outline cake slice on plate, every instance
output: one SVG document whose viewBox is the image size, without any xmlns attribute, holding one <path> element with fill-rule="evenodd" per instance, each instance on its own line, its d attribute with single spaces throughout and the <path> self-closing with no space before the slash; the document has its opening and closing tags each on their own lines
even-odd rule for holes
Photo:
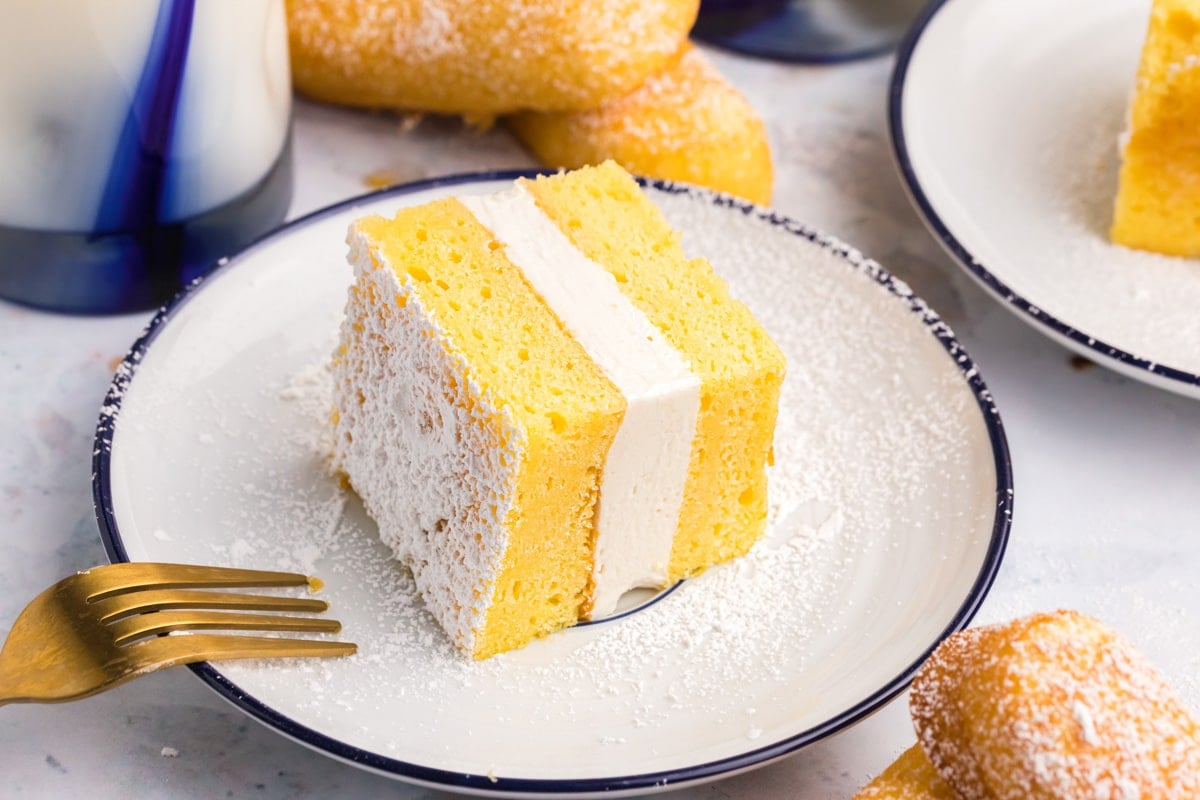
<svg viewBox="0 0 1200 800">
<path fill-rule="evenodd" d="M 1111 238 L 1117 244 L 1179 256 L 1200 256 L 1200 0 L 1155 0 L 1143 49 L 1131 111 L 1128 138 L 1124 146 Z"/>
<path fill-rule="evenodd" d="M 768 335 L 705 261 L 685 258 L 677 235 L 627 172 L 609 163 L 571 173 L 524 181 L 497 195 L 450 198 L 355 222 L 348 237 L 355 274 L 335 362 L 335 466 L 345 473 L 398 558 L 410 567 L 427 606 L 458 646 L 480 659 L 585 619 L 611 613 L 623 593 L 638 586 L 662 587 L 746 552 L 764 531 L 766 508 L 766 477 L 785 359 Z"/>
</svg>

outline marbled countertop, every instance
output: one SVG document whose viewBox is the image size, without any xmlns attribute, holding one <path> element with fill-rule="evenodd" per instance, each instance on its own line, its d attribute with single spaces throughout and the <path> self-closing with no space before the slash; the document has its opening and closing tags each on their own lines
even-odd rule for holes
<svg viewBox="0 0 1200 800">
<path fill-rule="evenodd" d="M 886 96 L 892 61 L 887 57 L 833 67 L 779 65 L 714 52 L 718 64 L 766 116 L 777 163 L 776 208 L 852 243 L 910 283 L 954 328 L 988 381 L 1006 426 L 1016 475 L 1015 518 L 1005 563 L 976 621 L 1003 620 L 1027 612 L 1071 606 L 1095 614 L 1128 635 L 1163 669 L 1193 707 L 1200 707 L 1200 537 L 1200 404 L 1081 363 L 990 299 L 943 253 L 910 206 L 892 161 L 886 128 Z M 329 759 L 260 726 L 220 699 L 183 668 L 149 676 L 89 700 L 60 705 L 0 708 L 0 797 L 187 798 L 448 797 L 443 793 L 402 784 Z M 95 319 L 52 315 L 0 302 L 0 631 L 6 631 L 25 602 L 64 574 L 105 561 L 91 505 L 90 460 L 97 411 L 116 364 L 150 317 L 148 313 Z M 297 180 L 292 217 L 366 190 L 366 176 L 383 173 L 400 181 L 462 171 L 532 166 L 530 158 L 501 130 L 482 133 L 434 118 L 407 132 L 397 118 L 297 103 L 295 125 Z M 914 740 L 903 696 L 855 727 L 768 767 L 666 797 L 846 799 Z"/>
</svg>

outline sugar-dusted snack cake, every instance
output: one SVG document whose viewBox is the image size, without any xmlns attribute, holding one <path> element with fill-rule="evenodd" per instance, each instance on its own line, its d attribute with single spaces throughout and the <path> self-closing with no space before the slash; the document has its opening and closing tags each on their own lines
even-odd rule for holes
<svg viewBox="0 0 1200 800">
<path fill-rule="evenodd" d="M 525 109 L 587 109 L 627 93 L 663 68 L 679 48 L 696 18 L 698 0 L 432 0 L 286 0 L 292 73 L 297 90 L 319 100 L 359 106 L 457 114 L 478 118 Z"/>
<path fill-rule="evenodd" d="M 1120 635 L 1093 618 L 1071 610 L 1031 615 L 1002 625 L 970 629 L 950 638 L 939 647 L 914 679 L 909 705 L 922 747 L 942 777 L 962 796 L 1018 800 L 1063 800 L 1081 797 L 1200 797 L 1200 723 L 1182 704 L 1157 670 Z"/>
<path fill-rule="evenodd" d="M 853 796 L 852 800 L 959 800 L 958 794 L 940 776 L 919 744 L 914 744 L 902 754 L 878 776 Z"/>
<path fill-rule="evenodd" d="M 854 800 L 1074 800 L 1081 798 L 1200 798 L 1200 722 L 1183 704 L 1158 671 L 1120 635 L 1093 618 L 1071 610 L 1033 615 L 1002 624 L 970 629 L 951 636 L 938 647 L 915 676 L 908 701 L 919 743 L 858 794 Z"/>
<path fill-rule="evenodd" d="M 705 260 L 686 259 L 676 234 L 634 180 L 617 165 L 609 164 L 516 184 L 498 195 L 450 198 L 355 222 L 348 237 L 355 274 L 335 362 L 335 466 L 346 474 L 398 558 L 410 567 L 427 606 L 457 644 L 477 658 L 489 657 L 586 618 L 610 613 L 623 592 L 638 586 L 664 586 L 746 552 L 765 530 L 766 480 L 784 361 L 781 352 Z"/>
<path fill-rule="evenodd" d="M 735 195 L 764 205 L 770 202 L 773 184 L 773 166 L 765 124 L 749 102 L 723 78 L 702 52 L 687 43 L 670 65 L 628 94 L 610 100 L 595 108 L 579 111 L 544 112 L 528 111 L 507 119 L 508 126 L 541 162 L 552 167 L 576 168 L 611 158 L 637 174 L 692 183 Z"/>
<path fill-rule="evenodd" d="M 1131 247 L 1180 256 L 1200 257 L 1200 0 L 1154 0 L 1138 71 L 1129 119 L 1128 138 L 1124 146 L 1111 235 L 1113 242 Z"/>
</svg>

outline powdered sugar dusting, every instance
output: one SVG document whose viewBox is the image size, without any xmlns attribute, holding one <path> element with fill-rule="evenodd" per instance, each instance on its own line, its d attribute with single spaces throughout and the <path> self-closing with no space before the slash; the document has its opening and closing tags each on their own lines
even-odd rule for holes
<svg viewBox="0 0 1200 800">
<path fill-rule="evenodd" d="M 941 774 L 962 796 L 1020 800 L 1032 797 L 1106 800 L 1117 797 L 1194 797 L 1200 794 L 1200 726 L 1155 668 L 1124 639 L 1094 619 L 1073 611 L 1038 614 L 1000 625 L 969 630 L 950 639 L 938 649 L 915 679 L 909 701 L 922 746 Z"/>
<path fill-rule="evenodd" d="M 354 104 L 457 113 L 492 114 L 526 108 L 591 108 L 608 97 L 627 93 L 678 50 L 695 15 L 695 5 L 675 0 L 610 0 L 581 3 L 500 3 L 493 0 L 427 0 L 417 3 L 344 2 L 335 4 L 299 0 L 288 4 L 289 29 L 296 85 L 303 91 Z"/>
<path fill-rule="evenodd" d="M 356 282 L 350 293 L 334 370 L 335 382 L 330 400 L 337 409 L 333 452 L 335 468 L 349 477 L 394 553 L 417 574 L 430 609 L 455 640 L 470 653 L 476 632 L 483 627 L 483 605 L 476 598 L 487 597 L 498 573 L 508 539 L 506 519 L 512 506 L 512 484 L 526 441 L 505 407 L 495 405 L 465 369 L 463 355 L 441 345 L 445 335 L 409 282 L 401 282 L 367 233 L 355 228 L 349 238 Z M 398 446 L 405 457 L 394 457 Z"/>
<path fill-rule="evenodd" d="M 634 91 L 593 109 L 573 113 L 571 119 L 587 137 L 607 142 L 636 143 L 659 152 L 670 153 L 701 145 L 701 140 L 735 120 L 758 118 L 749 103 L 729 85 L 700 49 L 688 48 L 675 66 L 649 78 Z M 671 115 L 644 113 L 647 108 L 670 108 Z"/>
<path fill-rule="evenodd" d="M 1084 742 L 1091 746 L 1096 746 L 1099 742 L 1097 737 L 1095 725 L 1092 713 L 1087 705 L 1080 700 L 1076 700 L 1072 705 L 1071 710 L 1073 719 L 1079 726 L 1081 736 Z"/>
<path fill-rule="evenodd" d="M 280 302 L 274 293 L 326 272 L 345 252 L 316 238 L 297 237 L 283 284 L 264 279 L 238 292 L 259 292 L 293 339 L 266 362 L 254 345 L 189 390 L 186 415 L 170 414 L 176 374 L 192 375 L 183 342 L 143 378 L 141 398 L 126 407 L 131 449 L 139 436 L 180 438 L 177 489 L 153 494 L 162 507 L 138 513 L 172 535 L 170 543 L 142 535 L 135 556 L 294 569 L 317 574 L 327 583 L 323 594 L 360 652 L 351 658 L 288 664 L 222 663 L 221 672 L 245 692 L 302 724 L 381 756 L 477 775 L 546 777 L 645 773 L 719 759 L 800 736 L 892 684 L 954 618 L 985 560 L 998 500 L 994 460 L 982 415 L 994 413 L 986 396 L 980 405 L 964 381 L 961 354 L 936 316 L 859 254 L 811 232 L 709 196 L 664 186 L 650 192 L 676 227 L 684 229 L 685 251 L 707 254 L 789 357 L 770 479 L 769 532 L 747 557 L 712 569 L 631 616 L 561 632 L 479 663 L 463 657 L 428 613 L 407 572 L 393 561 L 358 500 L 330 475 L 328 463 L 329 375 L 324 363 L 335 344 L 343 289 L 318 310 Z M 238 306 L 216 280 L 207 291 L 216 326 Z M 215 436 L 212 445 L 195 446 L 196 421 Z M 318 252 L 324 261 L 310 270 L 303 265 Z M 206 328 L 193 318 L 195 337 Z"/>
</svg>

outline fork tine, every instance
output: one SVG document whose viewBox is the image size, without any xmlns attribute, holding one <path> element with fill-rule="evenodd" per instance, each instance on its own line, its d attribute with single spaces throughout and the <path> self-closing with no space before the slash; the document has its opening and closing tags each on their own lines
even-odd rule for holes
<svg viewBox="0 0 1200 800">
<path fill-rule="evenodd" d="M 335 633 L 341 630 L 341 622 L 331 619 L 201 611 L 163 611 L 153 614 L 127 617 L 117 621 L 110 626 L 115 645 L 123 645 L 150 636 L 173 631 L 204 629 L 287 631 L 318 633 Z"/>
<path fill-rule="evenodd" d="M 137 642 L 124 649 L 130 669 L 137 674 L 176 665 L 211 660 L 284 657 L 341 656 L 353 654 L 358 649 L 354 643 L 319 640 L 245 636 L 233 634 L 186 634 L 172 636 L 158 637 Z"/>
<path fill-rule="evenodd" d="M 312 612 L 321 612 L 328 609 L 328 602 L 318 599 L 195 590 L 150 589 L 103 598 L 92 604 L 91 609 L 101 622 L 108 622 L 142 612 L 176 609 L 210 609 Z"/>
<path fill-rule="evenodd" d="M 86 597 L 90 601 L 148 588 L 253 587 L 301 586 L 311 583 L 309 577 L 297 573 L 179 564 L 145 563 L 119 563 L 83 571 L 79 576 L 90 585 Z"/>
</svg>

